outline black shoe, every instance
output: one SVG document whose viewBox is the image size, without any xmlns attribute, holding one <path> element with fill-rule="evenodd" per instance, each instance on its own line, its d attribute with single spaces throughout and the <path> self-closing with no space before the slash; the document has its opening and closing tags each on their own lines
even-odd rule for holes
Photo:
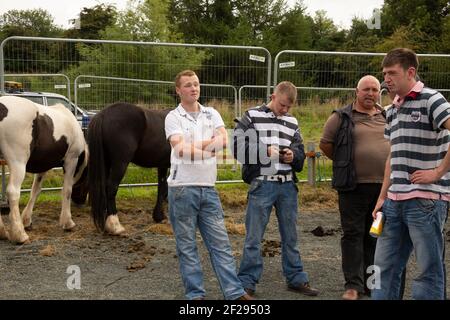
<svg viewBox="0 0 450 320">
<path fill-rule="evenodd" d="M 319 290 L 316 289 L 311 287 L 308 282 L 295 286 L 291 285 L 288 285 L 288 289 L 292 291 L 301 293 L 308 296 L 315 296 L 319 295 Z"/>
</svg>

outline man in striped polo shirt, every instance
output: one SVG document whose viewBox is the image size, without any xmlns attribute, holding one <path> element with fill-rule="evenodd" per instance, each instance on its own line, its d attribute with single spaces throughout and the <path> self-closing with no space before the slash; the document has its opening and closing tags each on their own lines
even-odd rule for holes
<svg viewBox="0 0 450 320">
<path fill-rule="evenodd" d="M 379 281 L 375 281 L 372 295 L 373 299 L 400 299 L 400 291 L 401 275 L 414 249 L 419 274 L 412 282 L 412 299 L 445 299 L 445 267 L 443 259 L 444 245 L 443 228 L 447 218 L 448 204 L 450 197 L 450 154 L 449 150 L 450 105 L 440 93 L 435 90 L 424 87 L 423 83 L 415 79 L 419 63 L 416 54 L 407 48 L 393 49 L 386 55 L 382 63 L 384 79 L 390 91 L 397 93 L 393 103 L 387 112 L 387 122 L 384 135 L 390 141 L 391 151 L 386 163 L 383 185 L 373 215 L 382 208 L 385 219 L 384 229 L 377 243 L 375 258 L 375 271 L 379 272 Z"/>
<path fill-rule="evenodd" d="M 242 175 L 244 181 L 250 185 L 248 193 L 248 202 L 246 214 L 246 237 L 238 276 L 247 292 L 252 295 L 261 277 L 263 269 L 263 261 L 261 255 L 261 243 L 273 206 L 277 215 L 282 245 L 282 268 L 289 290 L 312 296 L 318 295 L 318 290 L 310 287 L 307 273 L 303 269 L 303 265 L 297 245 L 297 231 L 298 189 L 296 185 L 297 179 L 295 173 L 302 170 L 305 157 L 304 148 L 298 125 L 297 119 L 288 113 L 290 109 L 296 101 L 297 93 L 296 87 L 291 83 L 286 81 L 276 85 L 269 104 L 249 109 L 237 123 L 234 133 L 234 157 L 243 164 Z"/>
</svg>

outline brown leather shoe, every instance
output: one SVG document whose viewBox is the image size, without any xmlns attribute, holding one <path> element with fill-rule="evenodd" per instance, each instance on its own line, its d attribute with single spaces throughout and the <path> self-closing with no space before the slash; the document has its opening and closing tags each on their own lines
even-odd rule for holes
<svg viewBox="0 0 450 320">
<path fill-rule="evenodd" d="M 234 300 L 255 300 L 255 298 L 254 298 L 247 293 L 245 293 L 245 294 Z"/>
<path fill-rule="evenodd" d="M 288 285 L 288 289 L 292 291 L 298 292 L 308 296 L 316 296 L 319 294 L 319 290 L 316 289 L 311 287 L 308 282 L 296 286 Z"/>
<path fill-rule="evenodd" d="M 354 289 L 347 289 L 342 296 L 342 299 L 345 300 L 358 300 L 359 296 L 358 291 Z"/>
</svg>

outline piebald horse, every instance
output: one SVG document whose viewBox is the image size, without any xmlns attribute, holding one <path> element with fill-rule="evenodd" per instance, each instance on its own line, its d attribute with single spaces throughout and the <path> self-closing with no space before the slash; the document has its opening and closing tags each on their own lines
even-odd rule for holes
<svg viewBox="0 0 450 320">
<path fill-rule="evenodd" d="M 71 217 L 70 201 L 74 182 L 78 180 L 87 164 L 88 151 L 82 130 L 75 117 L 64 105 L 44 106 L 34 103 L 24 98 L 12 96 L 0 97 L 0 151 L 9 168 L 10 175 L 6 191 L 10 209 L 10 227 L 8 232 L 5 227 L 0 216 L 0 238 L 9 240 L 16 243 L 25 243 L 30 239 L 25 230 L 32 226 L 32 211 L 37 197 L 40 192 L 44 176 L 47 171 L 53 168 L 62 166 L 64 170 L 64 179 L 62 193 L 62 206 L 59 223 L 64 230 L 71 230 L 75 225 Z M 20 216 L 19 203 L 21 187 L 26 172 L 35 173 L 29 202 Z"/>
</svg>

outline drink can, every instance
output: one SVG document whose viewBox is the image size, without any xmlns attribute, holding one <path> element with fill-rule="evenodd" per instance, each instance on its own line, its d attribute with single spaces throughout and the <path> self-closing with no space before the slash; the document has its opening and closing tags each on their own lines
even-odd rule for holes
<svg viewBox="0 0 450 320">
<path fill-rule="evenodd" d="M 384 219 L 382 212 L 380 212 L 380 211 L 376 213 L 376 218 L 373 222 L 371 227 L 369 233 L 371 236 L 376 238 L 380 236 L 383 229 Z"/>
</svg>

